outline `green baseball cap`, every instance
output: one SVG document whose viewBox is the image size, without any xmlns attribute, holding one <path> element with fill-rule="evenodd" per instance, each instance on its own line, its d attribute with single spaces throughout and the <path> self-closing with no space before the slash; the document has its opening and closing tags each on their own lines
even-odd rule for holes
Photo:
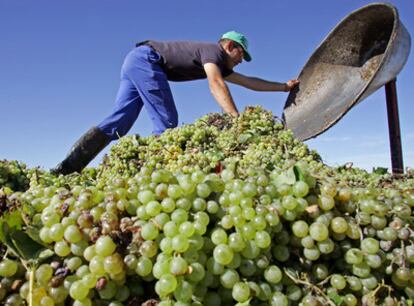
<svg viewBox="0 0 414 306">
<path fill-rule="evenodd" d="M 231 31 L 224 33 L 221 38 L 224 39 L 229 39 L 237 43 L 243 48 L 244 52 L 244 60 L 247 60 L 245 61 L 250 62 L 252 58 L 251 57 L 247 49 L 248 49 L 248 42 L 246 37 L 242 34 L 235 31 Z"/>
</svg>

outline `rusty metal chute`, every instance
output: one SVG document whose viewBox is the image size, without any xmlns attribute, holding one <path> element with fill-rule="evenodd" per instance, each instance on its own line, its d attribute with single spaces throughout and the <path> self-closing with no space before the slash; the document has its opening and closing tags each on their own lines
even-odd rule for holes
<svg viewBox="0 0 414 306">
<path fill-rule="evenodd" d="M 291 129 L 296 137 L 301 140 L 305 140 L 315 137 L 331 127 L 337 122 L 354 106 L 379 88 L 395 78 L 406 63 L 410 51 L 411 41 L 410 36 L 404 26 L 399 19 L 397 10 L 393 5 L 386 3 L 373 3 L 353 12 L 343 19 L 332 31 L 312 55 L 300 73 L 299 78 L 301 82 L 297 89 L 291 92 L 286 102 L 283 115 L 287 128 Z"/>
</svg>

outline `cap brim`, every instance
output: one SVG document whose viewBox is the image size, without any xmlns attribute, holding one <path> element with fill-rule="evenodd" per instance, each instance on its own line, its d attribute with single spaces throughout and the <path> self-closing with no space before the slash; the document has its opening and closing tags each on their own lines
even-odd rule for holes
<svg viewBox="0 0 414 306">
<path fill-rule="evenodd" d="M 243 48 L 244 53 L 243 57 L 245 61 L 250 62 L 252 59 L 250 55 L 247 51 L 247 50 Z"/>
</svg>

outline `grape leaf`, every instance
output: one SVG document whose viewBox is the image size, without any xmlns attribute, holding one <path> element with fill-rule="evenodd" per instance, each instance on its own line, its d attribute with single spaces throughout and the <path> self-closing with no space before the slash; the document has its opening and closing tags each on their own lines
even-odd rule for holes
<svg viewBox="0 0 414 306">
<path fill-rule="evenodd" d="M 288 171 L 283 172 L 276 177 L 274 181 L 276 185 L 280 185 L 284 184 L 293 185 L 296 181 L 296 177 L 293 166 L 287 170 Z"/>
<path fill-rule="evenodd" d="M 240 135 L 238 141 L 243 144 L 247 142 L 253 135 L 249 133 L 244 133 Z"/>
<path fill-rule="evenodd" d="M 328 294 L 328 296 L 335 304 L 336 305 L 341 305 L 344 299 L 339 295 L 335 292 L 334 291 L 330 291 Z"/>
<path fill-rule="evenodd" d="M 8 238 L 9 231 L 14 228 L 15 229 L 19 230 L 22 228 L 23 222 L 22 216 L 20 211 L 18 210 L 11 210 L 13 211 L 9 211 L 3 215 L 0 219 L 0 241 L 6 244 L 6 241 L 11 242 Z"/>
<path fill-rule="evenodd" d="M 376 168 L 374 167 L 372 172 L 376 174 L 383 175 L 388 173 L 388 168 L 380 167 L 376 167 Z"/>
<path fill-rule="evenodd" d="M 30 236 L 23 231 L 19 230 L 10 230 L 10 238 L 14 246 L 18 253 L 23 259 L 28 260 L 34 260 L 38 259 L 41 254 L 46 248 L 29 237 Z"/>
<path fill-rule="evenodd" d="M 302 171 L 302 170 L 298 165 L 294 165 L 293 168 L 294 174 L 295 172 L 295 177 L 297 181 L 304 181 L 306 180 L 304 171 Z"/>
<path fill-rule="evenodd" d="M 39 234 L 40 230 L 36 227 L 29 225 L 28 224 L 25 228 L 25 231 L 30 238 L 39 244 L 43 245 L 44 247 L 48 247 L 48 245 L 43 242 L 40 238 Z"/>
<path fill-rule="evenodd" d="M 10 233 L 9 235 L 10 229 L 7 223 L 8 222 L 2 222 L 0 225 L 0 240 L 17 256 L 19 256 L 18 250 L 15 247 L 10 237 Z"/>
</svg>

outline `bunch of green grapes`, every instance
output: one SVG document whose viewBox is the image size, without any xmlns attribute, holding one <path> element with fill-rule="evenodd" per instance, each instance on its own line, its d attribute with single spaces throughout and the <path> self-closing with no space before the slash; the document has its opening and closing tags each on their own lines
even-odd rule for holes
<svg viewBox="0 0 414 306">
<path fill-rule="evenodd" d="M 0 160 L 0 187 L 7 187 L 15 191 L 22 191 L 26 190 L 29 186 L 29 181 L 27 177 L 27 170 L 26 165 L 17 161 Z"/>
<path fill-rule="evenodd" d="M 219 114 L 210 114 L 189 125 L 167 131 L 158 137 L 129 136 L 120 139 L 97 169 L 85 169 L 83 173 L 57 177 L 39 169 L 29 169 L 30 188 L 19 192 L 8 192 L 0 198 L 1 222 L 8 211 L 8 203 L 16 203 L 25 209 L 25 221 L 22 230 L 37 234 L 37 240 L 52 252 L 53 256 L 31 265 L 10 250 L 3 249 L 0 264 L 0 303 L 11 306 L 24 305 L 56 306 L 71 305 L 98 305 L 113 306 L 150 304 L 163 306 L 198 305 L 407 305 L 414 299 L 414 258 L 412 214 L 414 203 L 413 178 L 411 172 L 399 178 L 353 169 L 330 168 L 322 163 L 319 155 L 297 140 L 268 112 L 258 107 L 250 107 L 237 118 Z"/>
<path fill-rule="evenodd" d="M 414 256 L 412 248 L 411 208 L 414 204 L 412 194 L 397 189 L 353 188 L 339 185 L 331 178 L 316 178 L 311 175 L 309 164 L 291 162 L 288 169 L 279 167 L 272 170 L 250 167 L 244 177 L 238 176 L 236 162 L 227 164 L 218 174 L 197 170 L 189 174 L 161 169 L 155 171 L 143 166 L 136 175 L 114 178 L 101 187 L 76 185 L 63 187 L 38 185 L 13 197 L 34 207 L 31 224 L 40 229 L 38 238 L 56 254 L 49 262 L 35 268 L 31 300 L 34 305 L 63 305 L 66 301 L 78 305 L 127 305 L 134 301 L 155 298 L 160 305 L 233 305 L 238 304 L 263 305 L 313 304 L 323 305 L 340 301 L 345 305 L 356 305 L 364 300 L 373 300 L 376 304 L 401 301 L 411 298 L 413 290 L 411 268 Z M 25 277 L 18 259 L 11 256 L 0 262 L 0 274 L 6 305 L 21 305 L 29 301 L 30 278 Z"/>
<path fill-rule="evenodd" d="M 144 166 L 153 169 L 164 169 L 175 172 L 179 171 L 187 173 L 200 169 L 208 173 L 230 160 L 237 159 L 239 166 L 238 172 L 242 175 L 251 164 L 262 167 L 272 167 L 272 165 L 282 163 L 286 160 L 295 160 L 320 161 L 320 157 L 316 153 L 309 150 L 305 144 L 294 139 L 291 131 L 284 130 L 283 125 L 275 119 L 271 113 L 259 107 L 249 107 L 236 118 L 228 115 L 215 113 L 207 115 L 199 119 L 193 124 L 184 125 L 178 128 L 168 130 L 158 137 L 152 136 L 145 138 L 141 138 L 137 135 L 124 137 L 115 145 L 111 149 L 110 155 L 101 165 L 98 177 L 103 180 L 125 174 L 134 175 Z"/>
</svg>

